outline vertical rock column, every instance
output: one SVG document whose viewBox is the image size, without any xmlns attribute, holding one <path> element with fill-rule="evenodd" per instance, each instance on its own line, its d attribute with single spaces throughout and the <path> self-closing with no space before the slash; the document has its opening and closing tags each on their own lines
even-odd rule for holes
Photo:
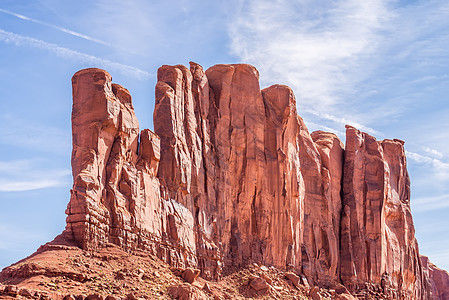
<svg viewBox="0 0 449 300">
<path fill-rule="evenodd" d="M 281 85 L 274 85 L 262 90 L 265 107 L 266 120 L 265 125 L 264 140 L 266 167 L 263 186 L 264 198 L 267 207 L 269 232 L 265 238 L 268 242 L 266 246 L 267 251 L 264 261 L 282 268 L 289 267 L 300 270 L 304 225 L 304 183 L 301 171 L 300 159 L 298 154 L 299 150 L 300 121 L 296 111 L 296 101 L 292 91 L 289 87 Z"/>
<path fill-rule="evenodd" d="M 321 244 L 321 249 L 318 248 L 315 268 L 317 269 L 317 279 L 321 284 L 328 285 L 333 285 L 339 281 L 340 265 L 340 229 L 342 202 L 341 195 L 341 191 L 343 176 L 344 154 L 344 146 L 340 139 L 334 134 L 321 131 L 314 131 L 311 136 L 320 154 L 321 162 L 321 177 L 322 191 L 323 195 L 320 214 L 316 214 L 316 207 L 312 202 L 310 206 L 310 211 L 315 214 L 315 222 L 319 222 L 314 229 L 316 233 L 316 227 L 321 228 L 314 239 Z"/>
<path fill-rule="evenodd" d="M 218 212 L 217 216 L 219 242 L 223 245 L 227 265 L 239 266 L 250 261 L 263 261 L 268 242 L 265 238 L 268 234 L 267 203 L 264 199 L 263 190 L 264 186 L 263 181 L 265 173 L 264 140 L 265 108 L 258 80 L 258 72 L 253 66 L 243 65 L 217 65 L 210 68 L 205 72 L 214 95 L 213 102 L 217 110 L 213 135 L 212 139 L 215 151 L 217 165 L 215 190 L 218 191 L 216 200 Z"/>
<path fill-rule="evenodd" d="M 317 132 L 310 135 L 303 121 L 297 114 L 296 103 L 292 90 L 286 86 L 274 85 L 262 91 L 265 104 L 266 117 L 265 126 L 265 154 L 266 164 L 263 189 L 270 217 L 271 235 L 268 246 L 271 251 L 270 255 L 264 259 L 268 262 L 280 266 L 290 265 L 307 276 L 310 282 L 330 286 L 338 282 L 339 266 L 339 231 L 341 204 L 340 192 L 343 163 L 343 145 L 335 135 L 323 132 Z"/>
<path fill-rule="evenodd" d="M 410 209 L 410 183 L 406 167 L 405 153 L 402 140 L 392 140 L 376 141 L 375 138 L 352 127 L 347 127 L 343 190 L 344 189 L 342 222 L 341 229 L 341 278 L 344 284 L 356 290 L 369 282 L 387 289 L 391 287 L 399 292 L 401 297 L 414 297 L 422 299 L 422 272 Z"/>
<path fill-rule="evenodd" d="M 119 125 L 119 117 L 122 105 L 112 91 L 111 76 L 105 71 L 98 69 L 87 69 L 77 72 L 72 79 L 73 94 L 72 127 L 73 146 L 72 157 L 72 172 L 74 180 L 70 202 L 67 209 L 67 229 L 71 231 L 76 241 L 84 248 L 95 247 L 108 241 L 111 215 L 106 205 L 106 193 L 105 186 L 107 185 L 106 166 L 115 140 Z"/>
<path fill-rule="evenodd" d="M 196 248 L 199 266 L 203 272 L 203 276 L 207 278 L 218 278 L 221 273 L 222 254 L 216 243 L 220 238 L 216 217 L 224 213 L 217 208 L 215 184 L 217 186 L 215 172 L 216 167 L 215 156 L 211 136 L 210 124 L 213 123 L 213 113 L 210 109 L 209 84 L 202 67 L 192 62 L 190 70 L 181 65 L 175 66 L 162 66 L 158 71 L 158 82 L 156 86 L 156 101 L 154 113 L 154 127 L 156 132 L 161 138 L 161 159 L 158 175 L 169 198 L 185 206 L 194 217 Z"/>
<path fill-rule="evenodd" d="M 73 96 L 72 127 L 73 141 L 72 164 L 74 182 L 67 210 L 67 230 L 83 249 L 95 249 L 109 242 L 128 250 L 142 249 L 153 253 L 174 266 L 196 266 L 197 262 L 195 245 L 194 218 L 190 210 L 173 200 L 165 191 L 157 177 L 159 162 L 161 158 L 160 138 L 148 129 L 141 131 L 139 143 L 139 125 L 133 109 L 130 93 L 124 88 L 111 82 L 111 76 L 105 71 L 98 69 L 87 69 L 77 72 L 73 77 Z"/>
</svg>

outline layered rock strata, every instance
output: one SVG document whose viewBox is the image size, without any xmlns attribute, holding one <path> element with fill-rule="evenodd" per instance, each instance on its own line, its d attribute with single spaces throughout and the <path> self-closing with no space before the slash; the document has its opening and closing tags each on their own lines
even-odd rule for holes
<svg viewBox="0 0 449 300">
<path fill-rule="evenodd" d="M 367 283 L 391 293 L 392 297 L 400 298 L 431 299 L 427 286 L 429 273 L 424 272 L 420 260 L 410 212 L 410 190 L 403 145 L 399 140 L 377 142 L 374 138 L 351 127 L 347 128 L 346 149 L 336 135 L 320 131 L 310 134 L 298 114 L 292 89 L 278 84 L 260 91 L 258 70 L 248 65 L 216 65 L 204 72 L 201 66 L 191 62 L 190 69 L 183 66 L 162 66 L 158 71 L 154 117 L 154 133 L 148 130 L 140 132 L 129 92 L 121 86 L 111 83 L 111 76 L 103 70 L 89 69 L 80 71 L 73 76 L 73 108 L 72 117 L 73 143 L 72 162 L 74 183 L 67 211 L 67 232 L 83 249 L 94 250 L 110 242 L 130 250 L 139 249 L 154 253 L 174 266 L 199 268 L 206 279 L 217 279 L 224 272 L 255 262 L 287 269 L 303 275 L 309 283 L 331 287 L 343 282 L 355 292 Z"/>
</svg>

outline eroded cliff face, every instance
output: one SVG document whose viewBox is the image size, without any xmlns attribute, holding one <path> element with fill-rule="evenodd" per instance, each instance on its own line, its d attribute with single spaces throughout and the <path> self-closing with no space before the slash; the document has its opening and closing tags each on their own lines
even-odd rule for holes
<svg viewBox="0 0 449 300">
<path fill-rule="evenodd" d="M 297 113 L 296 102 L 292 90 L 286 86 L 275 85 L 260 91 L 258 70 L 248 65 L 216 65 L 204 72 L 201 66 L 192 62 L 189 69 L 183 66 L 162 66 L 158 71 L 154 117 L 154 133 L 147 129 L 140 132 L 129 92 L 121 86 L 112 83 L 109 73 L 98 69 L 85 69 L 73 76 L 73 110 L 72 114 L 73 142 L 72 162 L 74 183 L 67 211 L 67 231 L 82 248 L 93 250 L 110 242 L 126 249 L 140 249 L 153 253 L 173 265 L 198 267 L 206 279 L 218 279 L 224 272 L 255 262 L 291 270 L 304 276 L 309 283 L 331 287 L 342 281 L 354 291 L 368 284 L 397 298 L 431 299 L 427 286 L 429 274 L 424 272 L 420 260 L 409 206 L 410 192 L 403 143 L 398 140 L 377 142 L 374 138 L 351 127 L 347 127 L 346 148 L 334 134 L 319 131 L 311 134 Z"/>
<path fill-rule="evenodd" d="M 111 83 L 111 76 L 105 71 L 98 69 L 86 69 L 76 73 L 72 78 L 73 91 L 72 130 L 73 138 L 72 167 L 74 182 L 67 210 L 67 230 L 82 248 L 94 250 L 108 243 L 113 243 L 127 249 L 142 249 L 156 253 L 174 265 L 196 264 L 197 260 L 195 252 L 194 218 L 190 210 L 166 196 L 157 176 L 160 154 L 160 138 L 148 129 L 139 132 L 139 125 L 132 106 L 130 93 L 121 86 Z"/>
<path fill-rule="evenodd" d="M 447 271 L 440 269 L 430 262 L 428 257 L 421 255 L 420 258 L 422 265 L 426 281 L 427 292 L 430 299 L 445 299 L 443 300 L 449 299 L 449 274 Z"/>
<path fill-rule="evenodd" d="M 338 277 L 339 265 L 339 251 L 340 185 L 343 155 L 341 142 L 322 143 L 317 147 L 302 120 L 296 113 L 296 101 L 290 88 L 278 85 L 260 91 L 257 69 L 248 65 L 217 65 L 204 72 L 199 65 L 192 63 L 190 70 L 183 66 L 164 66 L 159 69 L 154 116 L 155 131 L 161 138 L 161 159 L 158 177 L 165 185 L 169 196 L 189 209 L 195 217 L 196 243 L 200 266 L 208 272 L 213 260 L 228 267 L 238 267 L 253 261 L 301 270 L 312 282 L 336 283 Z M 317 139 L 339 139 L 317 134 Z M 327 163 L 323 164 L 319 148 L 323 154 Z M 217 274 L 221 270 L 215 269 L 210 274 Z M 337 160 L 330 160 L 329 156 L 336 156 Z"/>
<path fill-rule="evenodd" d="M 403 146 L 404 142 L 399 140 L 388 140 L 378 141 L 373 137 L 347 125 L 343 190 L 343 202 L 341 250 L 342 263 L 341 268 L 341 278 L 345 285 L 355 289 L 359 286 L 369 282 L 380 284 L 386 290 L 391 288 L 402 297 L 413 297 L 417 299 L 425 299 L 425 289 L 423 285 L 422 270 L 419 258 L 418 244 L 414 236 L 414 229 L 410 207 L 410 181 L 407 171 L 405 154 Z"/>
</svg>

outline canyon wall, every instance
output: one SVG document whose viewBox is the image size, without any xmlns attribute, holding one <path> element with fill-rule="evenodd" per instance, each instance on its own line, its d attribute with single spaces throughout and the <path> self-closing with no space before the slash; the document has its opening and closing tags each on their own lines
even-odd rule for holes
<svg viewBox="0 0 449 300">
<path fill-rule="evenodd" d="M 85 69 L 73 76 L 73 103 L 72 120 L 73 142 L 72 163 L 74 183 L 67 211 L 67 232 L 83 249 L 94 250 L 111 242 L 128 250 L 140 249 L 154 254 L 175 266 L 191 266 L 199 268 L 206 279 L 215 279 L 252 261 L 290 270 L 302 275 L 311 284 L 333 287 L 341 282 L 354 291 L 368 286 L 390 294 L 392 298 L 432 299 L 430 273 L 421 264 L 410 209 L 410 181 L 407 173 L 403 142 L 396 140 L 376 141 L 373 137 L 347 126 L 346 148 L 335 134 L 318 131 L 310 134 L 302 119 L 298 116 L 295 98 L 289 86 L 276 85 L 260 90 L 258 70 L 249 65 L 216 65 L 205 71 L 198 64 L 190 63 L 190 70 L 184 66 L 162 66 L 158 71 L 154 117 L 154 133 L 147 129 L 140 132 L 129 92 L 124 88 L 111 82 L 111 76 L 101 69 Z"/>
</svg>

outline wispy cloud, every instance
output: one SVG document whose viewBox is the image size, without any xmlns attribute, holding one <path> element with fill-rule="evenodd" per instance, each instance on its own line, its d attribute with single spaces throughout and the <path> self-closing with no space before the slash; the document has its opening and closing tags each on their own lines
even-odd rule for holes
<svg viewBox="0 0 449 300">
<path fill-rule="evenodd" d="M 46 42 L 38 39 L 20 35 L 0 29 L 0 41 L 18 46 L 22 46 L 24 45 L 48 51 L 62 58 L 69 59 L 92 65 L 96 65 L 111 70 L 115 70 L 129 76 L 142 80 L 155 76 L 147 72 L 138 68 L 114 62 L 77 51 Z"/>
<path fill-rule="evenodd" d="M 441 195 L 432 197 L 427 197 L 413 198 L 412 203 L 413 211 L 417 211 L 420 212 L 437 210 L 447 208 L 449 208 L 449 194 L 445 194 Z"/>
<path fill-rule="evenodd" d="M 64 183 L 58 180 L 44 180 L 20 181 L 14 181 L 9 179 L 1 178 L 0 176 L 0 192 L 19 192 L 40 189 L 54 187 L 63 185 Z"/>
<path fill-rule="evenodd" d="M 14 160 L 12 161 L 0 161 L 0 172 L 2 175 L 0 178 L 0 192 L 19 192 L 54 187 L 69 184 L 70 180 L 71 170 L 67 169 L 57 170 L 42 167 L 34 160 Z"/>
<path fill-rule="evenodd" d="M 417 67 L 429 67 L 439 58 L 447 60 L 447 56 L 448 48 L 444 47 L 447 43 L 448 37 L 447 30 L 449 11 L 449 4 L 445 1 L 432 0 L 428 1 L 421 1 L 400 7 L 395 11 L 395 15 L 390 32 L 390 44 L 396 51 L 393 56 L 394 60 L 408 59 Z M 431 73 L 427 76 L 423 76 L 420 74 L 421 79 L 426 81 L 434 79 L 435 73 Z M 432 58 L 431 62 L 428 58 Z"/>
<path fill-rule="evenodd" d="M 241 2 L 234 21 L 229 27 L 231 42 L 231 52 L 243 61 L 253 64 L 260 70 L 262 84 L 284 83 L 292 87 L 298 99 L 299 114 L 308 113 L 314 114 L 313 121 L 328 120 L 335 123 L 331 127 L 341 128 L 343 123 L 350 124 L 372 134 L 379 136 L 387 124 L 395 122 L 406 112 L 416 108 L 416 103 L 428 103 L 430 95 L 437 90 L 444 94 L 442 82 L 448 61 L 448 48 L 449 36 L 446 29 L 449 24 L 449 4 L 441 1 L 417 1 L 405 4 L 386 0 L 358 1 L 354 0 L 322 1 L 253 0 Z"/>
<path fill-rule="evenodd" d="M 55 29 L 73 36 L 87 40 L 93 42 L 107 46 L 112 47 L 112 45 L 106 42 L 96 38 L 77 32 L 66 28 L 55 25 L 35 19 L 4 9 L 0 8 L 0 12 L 16 17 L 20 19 L 28 21 Z"/>
<path fill-rule="evenodd" d="M 406 151 L 406 153 L 407 157 L 419 163 L 429 164 L 435 167 L 436 169 L 444 171 L 449 171 L 449 163 L 444 162 L 438 159 L 422 155 L 414 152 Z"/>
<path fill-rule="evenodd" d="M 449 180 L 449 163 L 442 161 L 442 160 L 412 152 L 406 150 L 406 154 L 407 158 L 412 160 L 417 163 L 425 166 L 431 170 L 434 176 L 441 181 L 445 181 Z"/>
<path fill-rule="evenodd" d="M 423 147 L 423 150 L 427 153 L 431 155 L 440 159 L 443 158 L 444 154 L 439 151 L 438 150 L 427 147 Z"/>
<path fill-rule="evenodd" d="M 267 1 L 254 0 L 242 5 L 237 18 L 230 26 L 229 32 L 232 42 L 230 51 L 244 61 L 256 65 L 261 71 L 261 82 L 270 84 L 278 82 L 290 85 L 296 92 L 302 106 L 307 109 L 331 112 L 333 107 L 342 101 L 342 96 L 353 91 L 357 83 L 365 78 L 369 70 L 360 70 L 360 61 L 367 58 L 376 51 L 381 36 L 379 32 L 389 15 L 385 1 L 357 1 L 353 0 L 339 1 L 293 2 L 285 0 Z M 341 123 L 340 118 L 330 116 L 331 120 Z"/>
<path fill-rule="evenodd" d="M 381 133 L 372 128 L 350 119 L 342 117 L 339 117 L 325 113 L 322 113 L 318 111 L 312 110 L 305 110 L 305 111 L 314 115 L 320 118 L 320 119 L 329 120 L 344 127 L 346 125 L 350 125 L 357 128 L 358 129 L 371 134 L 376 135 L 381 135 Z"/>
<path fill-rule="evenodd" d="M 345 132 L 341 131 L 338 130 L 332 127 L 324 126 L 326 125 L 316 123 L 312 121 L 308 121 L 307 124 L 306 124 L 310 132 L 317 130 L 321 130 L 333 133 L 337 135 L 340 139 L 344 139 L 345 137 Z"/>
</svg>

